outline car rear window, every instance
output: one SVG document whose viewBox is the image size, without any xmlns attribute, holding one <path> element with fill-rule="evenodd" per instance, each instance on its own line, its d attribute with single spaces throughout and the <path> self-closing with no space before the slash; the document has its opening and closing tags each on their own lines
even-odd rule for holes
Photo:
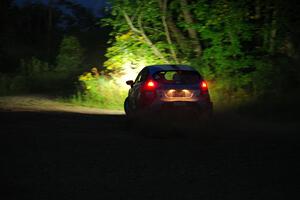
<svg viewBox="0 0 300 200">
<path fill-rule="evenodd" d="M 201 78 L 199 74 L 198 72 L 193 71 L 175 70 L 173 71 L 162 71 L 158 72 L 153 75 L 154 80 L 155 80 L 161 83 L 170 84 L 194 84 L 199 83 Z"/>
</svg>

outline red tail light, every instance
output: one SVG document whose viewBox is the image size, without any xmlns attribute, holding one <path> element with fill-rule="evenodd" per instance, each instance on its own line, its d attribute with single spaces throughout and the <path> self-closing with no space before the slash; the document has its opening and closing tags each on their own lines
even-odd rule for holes
<svg viewBox="0 0 300 200">
<path fill-rule="evenodd" d="M 158 83 L 153 80 L 149 79 L 150 80 L 147 80 L 141 88 L 141 94 L 140 103 L 142 107 L 148 105 L 152 103 L 156 96 L 156 89 L 158 85 Z"/>
<path fill-rule="evenodd" d="M 147 80 L 144 86 L 144 89 L 147 90 L 155 90 L 157 86 L 157 83 L 156 82 L 152 80 L 148 80 L 148 82 Z"/>
<path fill-rule="evenodd" d="M 201 81 L 200 84 L 200 89 L 203 91 L 207 91 L 208 90 L 208 86 L 206 81 Z"/>
</svg>

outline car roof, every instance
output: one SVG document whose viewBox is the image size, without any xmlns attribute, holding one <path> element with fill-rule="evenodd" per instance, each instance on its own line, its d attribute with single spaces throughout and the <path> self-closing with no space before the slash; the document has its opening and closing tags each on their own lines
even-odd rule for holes
<svg viewBox="0 0 300 200">
<path fill-rule="evenodd" d="M 189 71 L 193 71 L 197 72 L 193 67 L 186 65 L 180 65 L 176 64 L 178 65 L 172 64 L 166 64 L 162 65 L 153 65 L 147 66 L 144 68 L 148 68 L 149 72 L 152 74 L 153 74 L 160 71 L 167 71 L 178 70 Z"/>
</svg>

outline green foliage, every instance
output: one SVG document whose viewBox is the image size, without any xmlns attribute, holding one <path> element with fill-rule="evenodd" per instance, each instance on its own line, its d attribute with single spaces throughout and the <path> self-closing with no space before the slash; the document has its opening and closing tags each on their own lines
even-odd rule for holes
<svg viewBox="0 0 300 200">
<path fill-rule="evenodd" d="M 33 58 L 26 60 L 22 59 L 21 62 L 20 73 L 25 76 L 30 77 L 34 77 L 38 76 L 42 73 L 48 72 L 49 70 L 49 64 L 46 62 L 44 62 L 39 59 L 35 57 L 31 57 Z"/>
<path fill-rule="evenodd" d="M 73 36 L 65 36 L 62 41 L 60 45 L 60 48 L 59 53 L 57 57 L 57 62 L 56 71 L 61 72 L 71 72 L 78 71 L 81 67 L 81 66 L 83 59 L 83 50 L 77 38 Z"/>
<path fill-rule="evenodd" d="M 13 94 L 18 94 L 28 92 L 28 82 L 26 78 L 27 77 L 25 77 L 21 75 L 18 75 L 16 76 L 11 79 L 11 83 L 9 89 L 10 89 L 10 93 Z"/>
<path fill-rule="evenodd" d="M 108 59 L 103 65 L 110 70 L 116 70 L 116 72 L 123 71 L 122 67 L 128 62 L 132 63 L 134 69 L 136 65 L 146 65 L 158 63 L 163 63 L 167 60 L 171 60 L 173 62 L 169 52 L 170 46 L 165 40 L 164 28 L 161 22 L 161 10 L 160 12 L 158 1 L 154 0 L 147 1 L 143 0 L 133 2 L 131 1 L 113 1 L 111 11 L 114 18 L 107 18 L 103 20 L 103 25 L 110 25 L 113 29 L 112 35 L 114 36 L 114 39 L 110 41 L 112 45 L 107 51 L 106 56 Z M 165 59 L 159 58 L 152 49 L 154 45 Z M 128 15 L 134 28 L 130 27 L 130 26 L 124 17 L 124 11 Z M 149 45 L 148 41 L 150 41 L 154 44 Z M 144 32 L 147 38 L 141 33 Z M 139 22 L 140 19 L 141 25 Z"/>
<path fill-rule="evenodd" d="M 21 60 L 21 66 L 19 70 L 21 75 L 25 79 L 24 81 L 27 88 L 27 91 L 34 92 L 38 92 L 42 93 L 51 91 L 55 91 L 58 87 L 57 86 L 57 80 L 62 80 L 66 77 L 62 77 L 62 75 L 49 69 L 52 68 L 48 63 L 41 60 L 35 57 L 30 58 L 32 59 L 25 60 Z"/>
<path fill-rule="evenodd" d="M 21 65 L 17 74 L 13 75 L 1 74 L 0 77 L 0 81 L 1 85 L 0 92 L 1 95 L 22 94 L 27 92 L 34 91 L 35 86 L 36 87 L 43 88 L 41 83 L 36 83 L 36 81 L 42 73 L 43 74 L 47 73 L 49 69 L 48 63 L 44 62 L 40 60 L 35 57 L 31 57 L 33 58 L 26 60 L 22 59 L 21 61 Z M 43 82 L 44 82 L 48 79 L 44 79 Z"/>
<path fill-rule="evenodd" d="M 29 91 L 29 87 L 28 85 L 29 83 L 27 77 L 23 76 L 24 75 L 9 76 L 5 74 L 0 74 L 0 96 L 10 95 L 17 94 L 23 94 L 28 92 Z"/>
<path fill-rule="evenodd" d="M 35 57 L 28 59 L 22 59 L 20 67 L 17 74 L 5 75 L 0 75 L 1 81 L 1 85 L 0 92 L 2 95 L 17 94 L 29 92 L 33 93 L 62 94 L 66 95 L 67 94 L 73 92 L 75 87 L 74 83 L 76 79 L 77 75 L 72 71 L 59 71 L 53 70 L 54 67 L 43 61 Z"/>
<path fill-rule="evenodd" d="M 273 2 L 267 1 L 202 0 L 196 1 L 188 1 L 187 7 L 182 7 L 182 0 L 168 1 L 167 8 L 167 24 L 169 28 L 169 33 L 173 43 L 171 47 L 166 41 L 166 34 L 162 20 L 162 12 L 158 3 L 164 1 L 140 0 L 125 1 L 116 0 L 112 1 L 112 16 L 105 19 L 105 23 L 113 27 L 112 35 L 116 36 L 106 54 L 108 59 L 105 65 L 109 70 L 128 72 L 126 61 L 134 62 L 151 58 L 146 64 L 160 64 L 165 62 L 154 54 L 151 47 L 139 33 L 142 28 L 154 46 L 158 48 L 167 61 L 172 62 L 170 51 L 172 46 L 178 56 L 179 62 L 190 64 L 197 68 L 209 83 L 213 101 L 217 104 L 224 104 L 239 105 L 266 96 L 275 95 L 285 90 L 291 85 L 300 85 L 296 75 L 290 78 L 290 74 L 299 74 L 299 69 L 291 65 L 290 61 L 295 52 L 292 42 L 291 26 L 295 18 L 295 9 L 278 1 Z M 199 39 L 202 49 L 202 53 L 200 57 L 194 54 L 192 42 L 195 37 Z M 126 19 L 124 12 L 130 18 L 132 25 Z M 196 36 L 191 36 L 192 31 L 196 31 Z M 181 49 L 188 44 L 190 49 Z M 187 22 L 186 17 L 190 18 L 192 22 Z M 142 18 L 138 17 L 142 14 Z"/>
<path fill-rule="evenodd" d="M 103 76 L 97 76 L 91 75 L 93 74 L 89 72 L 84 74 L 79 77 L 80 89 L 78 92 L 78 94 L 73 97 L 73 102 L 81 105 L 97 107 L 103 108 L 118 109 L 120 110 L 123 109 L 123 103 L 127 94 L 127 90 L 123 88 L 110 78 Z"/>
<path fill-rule="evenodd" d="M 203 52 L 201 60 L 196 62 L 200 72 L 209 80 L 213 83 L 211 87 L 212 97 L 217 104 L 222 104 L 226 98 L 226 103 L 233 104 L 245 101 L 251 95 L 251 91 L 249 87 L 251 87 L 252 79 L 251 72 L 244 73 L 246 69 L 254 68 L 255 60 L 253 56 L 244 49 L 243 44 L 251 40 L 252 38 L 251 32 L 252 26 L 249 24 L 245 15 L 247 7 L 238 7 L 237 3 L 224 1 L 217 1 L 217 3 L 204 6 L 203 8 L 198 5 L 195 10 L 197 18 L 203 22 L 203 23 L 196 26 L 197 29 L 206 43 L 206 47 Z M 213 15 L 213 19 L 209 17 Z"/>
<path fill-rule="evenodd" d="M 48 63 L 36 57 L 32 57 L 29 59 L 22 59 L 20 62 L 20 66 L 16 74 L 5 75 L 3 74 L 0 75 L 0 81 L 1 85 L 0 90 L 0 95 L 5 95 L 25 93 L 27 92 L 34 93 L 38 93 L 60 95 L 68 95 L 74 92 L 75 88 L 75 84 L 78 74 L 82 73 L 82 69 L 81 65 L 83 57 L 83 51 L 79 44 L 78 39 L 72 36 L 67 36 L 63 38 L 60 47 L 60 51 L 57 57 L 57 66 L 52 66 Z"/>
<path fill-rule="evenodd" d="M 143 38 L 135 35 L 130 31 L 124 34 L 116 36 L 116 40 L 113 46 L 107 49 L 106 55 L 109 59 L 104 63 L 104 65 L 108 71 L 112 72 L 113 76 L 119 77 L 126 73 L 130 73 L 133 70 L 136 74 L 143 66 L 157 63 L 158 59 L 153 54 L 151 50 L 148 46 L 143 43 Z"/>
<path fill-rule="evenodd" d="M 10 77 L 8 75 L 0 73 L 0 96 L 8 95 L 9 94 L 9 90 L 11 89 L 9 89 L 11 81 Z"/>
</svg>

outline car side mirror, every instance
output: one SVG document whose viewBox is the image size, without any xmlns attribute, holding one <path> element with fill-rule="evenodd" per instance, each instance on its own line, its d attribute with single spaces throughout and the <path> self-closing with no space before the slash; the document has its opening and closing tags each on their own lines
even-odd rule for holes
<svg viewBox="0 0 300 200">
<path fill-rule="evenodd" d="M 134 83 L 134 81 L 133 80 L 130 80 L 126 81 L 126 84 L 132 87 L 132 86 Z"/>
</svg>

